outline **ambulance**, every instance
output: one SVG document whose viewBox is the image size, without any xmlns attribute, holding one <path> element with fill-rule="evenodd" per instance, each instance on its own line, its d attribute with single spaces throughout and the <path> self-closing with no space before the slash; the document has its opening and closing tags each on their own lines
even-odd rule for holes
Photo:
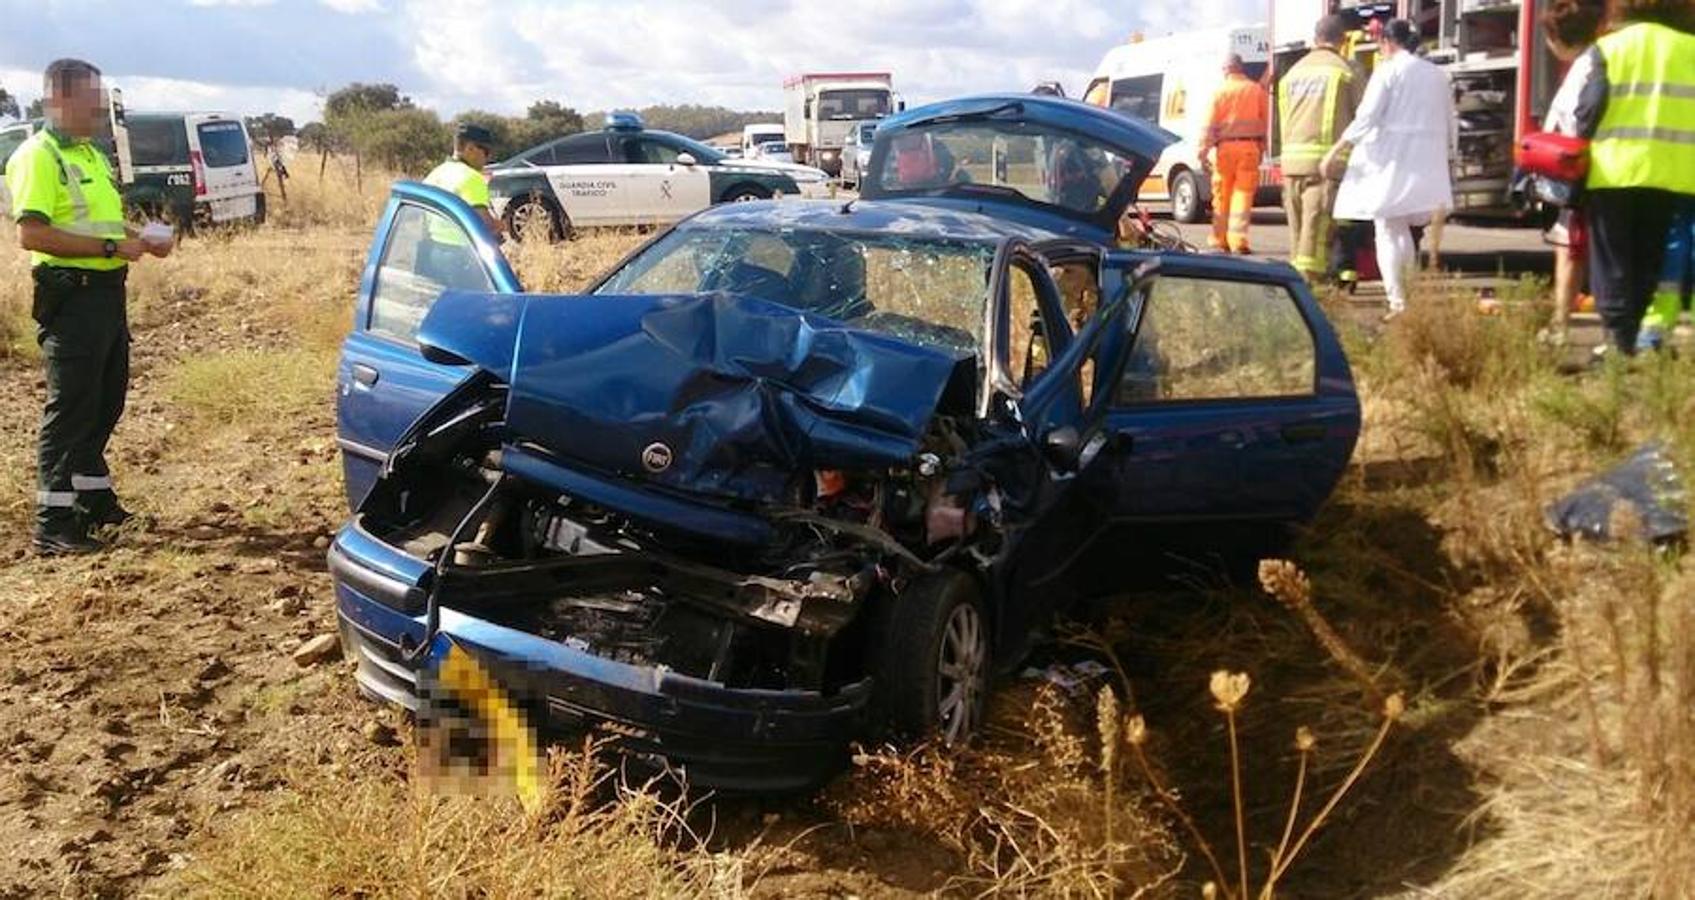
<svg viewBox="0 0 1695 900">
<path fill-rule="evenodd" d="M 1136 35 L 1127 43 L 1113 48 L 1104 56 L 1082 99 L 1086 102 L 1150 121 L 1178 136 L 1180 140 L 1167 149 L 1139 192 L 1143 201 L 1169 201 L 1174 219 L 1188 224 L 1207 217 L 1211 200 L 1210 180 L 1202 170 L 1199 154 L 1213 97 L 1224 81 L 1223 63 L 1230 52 L 1242 57 L 1248 77 L 1262 80 L 1271 61 L 1271 30 L 1266 24 L 1194 31 L 1149 38 Z M 1271 200 L 1280 182 L 1269 160 L 1262 165 L 1261 200 Z"/>
</svg>

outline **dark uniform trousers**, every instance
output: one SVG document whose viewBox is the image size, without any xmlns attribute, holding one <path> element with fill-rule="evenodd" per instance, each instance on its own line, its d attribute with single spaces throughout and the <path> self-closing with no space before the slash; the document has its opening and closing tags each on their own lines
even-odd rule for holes
<svg viewBox="0 0 1695 900">
<path fill-rule="evenodd" d="M 104 454 L 108 441 L 123 412 L 128 385 L 130 339 L 127 324 L 124 269 L 105 272 L 38 266 L 34 271 L 35 289 L 32 313 L 38 325 L 38 339 L 45 360 L 47 397 L 38 442 L 38 528 L 57 531 L 75 523 L 76 516 L 93 517 L 108 512 L 117 504 Z"/>
</svg>

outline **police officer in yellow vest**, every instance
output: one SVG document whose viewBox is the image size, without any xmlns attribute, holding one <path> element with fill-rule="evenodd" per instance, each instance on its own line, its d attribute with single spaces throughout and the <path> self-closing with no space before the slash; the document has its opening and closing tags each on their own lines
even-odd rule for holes
<svg viewBox="0 0 1695 900">
<path fill-rule="evenodd" d="M 1322 174 L 1320 163 L 1353 119 L 1364 91 L 1365 79 L 1339 51 L 1347 32 L 1347 19 L 1337 14 L 1320 20 L 1315 29 L 1313 48 L 1283 76 L 1278 86 L 1278 114 L 1281 138 L 1280 162 L 1284 180 L 1284 200 L 1291 237 L 1291 265 L 1310 281 L 1315 281 L 1327 271 L 1327 259 L 1332 230 L 1331 209 L 1338 183 Z"/>
<path fill-rule="evenodd" d="M 1617 29 L 1599 38 L 1589 53 L 1593 65 L 1581 90 L 1576 116 L 1580 134 L 1590 139 L 1590 162 L 1585 203 L 1591 231 L 1591 276 L 1599 312 L 1613 349 L 1627 354 L 1635 352 L 1642 320 L 1661 274 L 1669 228 L 1677 214 L 1695 200 L 1695 36 L 1689 35 L 1691 6 L 1684 0 L 1618 0 L 1613 5 Z"/>
<path fill-rule="evenodd" d="M 144 243 L 124 220 L 121 196 L 104 153 L 91 142 L 106 115 L 99 70 L 82 60 L 53 61 L 45 72 L 44 105 L 49 125 L 22 144 L 11 157 L 6 172 L 21 246 L 32 254 L 34 288 L 32 310 L 45 363 L 47 396 L 38 442 L 38 488 L 34 548 L 41 554 L 87 553 L 101 548 L 90 532 L 99 526 L 121 524 L 130 514 L 118 503 L 103 452 L 123 410 L 129 375 L 129 338 L 126 314 L 125 280 L 128 264 L 148 254 L 163 258 L 171 252 L 170 239 Z"/>
<path fill-rule="evenodd" d="M 485 127 L 463 122 L 455 131 L 453 156 L 433 169 L 425 178 L 425 183 L 456 195 L 475 210 L 490 234 L 497 237 L 504 229 L 503 224 L 490 213 L 490 195 L 487 181 L 481 169 L 488 163 L 493 142 L 492 134 Z M 469 256 L 461 250 L 468 242 L 466 236 L 450 222 L 432 217 L 429 226 L 430 241 L 421 247 L 420 271 L 449 287 L 474 287 L 477 280 L 467 266 Z"/>
</svg>

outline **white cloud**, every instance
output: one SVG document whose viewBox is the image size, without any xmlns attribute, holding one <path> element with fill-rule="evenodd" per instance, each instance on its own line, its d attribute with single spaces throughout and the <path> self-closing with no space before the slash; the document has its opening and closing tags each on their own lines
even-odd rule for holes
<svg viewBox="0 0 1695 900">
<path fill-rule="evenodd" d="M 259 7 L 272 5 L 277 0 L 189 0 L 190 6 L 201 7 Z"/>
<path fill-rule="evenodd" d="M 237 87 L 185 80 L 120 74 L 108 75 L 108 83 L 122 88 L 125 106 L 131 110 L 204 111 L 222 111 L 246 116 L 272 112 L 289 117 L 299 125 L 319 117 L 320 100 L 314 93 L 301 89 L 262 87 Z"/>
<path fill-rule="evenodd" d="M 912 104 L 974 92 L 1028 89 L 1040 81 L 1059 80 L 1072 94 L 1082 89 L 1103 53 L 1138 30 L 1150 34 L 1265 18 L 1267 0 L 1227 0 L 1209 3 L 1151 0 L 1134 5 L 1114 0 L 856 0 L 851 6 L 823 7 L 809 0 L 752 0 L 711 4 L 674 0 L 519 0 L 476 6 L 457 0 L 319 0 L 197 14 L 162 6 L 155 12 L 181 41 L 181 52 L 161 56 L 145 44 L 104 33 L 98 60 L 107 71 L 154 77 L 160 99 L 190 98 L 247 111 L 278 110 L 300 119 L 317 108 L 312 90 L 336 88 L 350 81 L 389 82 L 445 118 L 472 107 L 516 114 L 536 99 L 555 99 L 581 110 L 692 102 L 752 109 L 779 109 L 783 78 L 802 71 L 881 70 L 893 73 L 897 89 Z M 0 39 L 0 54 L 19 61 L 33 49 L 63 43 L 64 37 L 36 19 L 19 18 L 23 31 Z M 0 73 L 13 88 L 39 83 L 37 72 L 22 80 Z M 268 0 L 191 0 L 228 6 Z M 325 20 L 324 9 L 361 16 Z M 272 87 L 215 88 L 237 82 Z"/>
</svg>

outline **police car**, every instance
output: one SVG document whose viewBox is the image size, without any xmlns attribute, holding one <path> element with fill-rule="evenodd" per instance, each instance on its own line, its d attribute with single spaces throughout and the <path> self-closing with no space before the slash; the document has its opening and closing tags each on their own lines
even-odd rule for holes
<svg viewBox="0 0 1695 900">
<path fill-rule="evenodd" d="M 821 169 L 769 160 L 734 159 L 702 143 L 677 134 L 644 128 L 638 116 L 615 112 L 604 130 L 567 136 L 536 146 L 489 168 L 491 212 L 504 220 L 515 237 L 559 240 L 578 227 L 669 224 L 716 203 L 769 199 L 777 196 L 826 197 L 831 193 L 828 177 Z"/>
</svg>

